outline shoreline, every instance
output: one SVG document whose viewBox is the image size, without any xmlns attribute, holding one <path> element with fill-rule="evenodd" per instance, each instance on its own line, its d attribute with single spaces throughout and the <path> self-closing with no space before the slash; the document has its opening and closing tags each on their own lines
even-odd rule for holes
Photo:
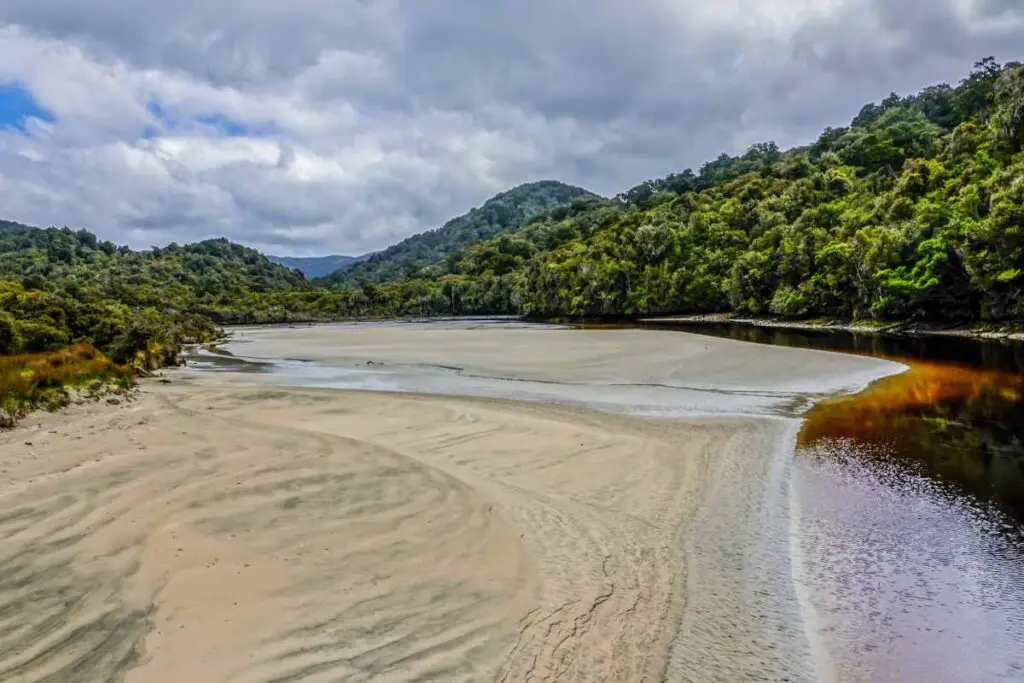
<svg viewBox="0 0 1024 683">
<path fill-rule="evenodd" d="M 238 358 L 264 362 L 285 360 L 316 364 L 320 372 L 332 367 L 357 376 L 391 377 L 397 374 L 444 371 L 468 378 L 586 387 L 589 395 L 602 388 L 647 387 L 726 394 L 788 397 L 794 393 L 822 396 L 857 391 L 882 376 L 905 371 L 905 363 L 823 350 L 757 345 L 743 341 L 664 330 L 648 330 L 636 328 L 584 330 L 564 326 L 523 324 L 495 329 L 473 326 L 471 321 L 424 321 L 411 327 L 328 325 L 291 329 L 258 327 L 239 330 L 218 347 Z M 358 388 L 356 383 L 341 388 Z"/>
<path fill-rule="evenodd" d="M 946 324 L 922 322 L 841 322 L 825 319 L 798 320 L 740 316 L 732 314 L 698 314 L 690 315 L 638 318 L 636 322 L 644 324 L 734 324 L 753 327 L 825 332 L 844 332 L 873 335 L 955 337 L 986 341 L 1024 342 L 1024 322 L 995 323 L 968 325 Z"/>
<path fill-rule="evenodd" d="M 794 319 L 771 317 L 753 317 L 729 313 L 711 313 L 656 316 L 614 316 L 600 319 L 536 318 L 515 314 L 418 316 L 350 318 L 315 318 L 287 321 L 220 323 L 220 327 L 226 331 L 242 328 L 302 328 L 335 325 L 348 325 L 390 323 L 403 324 L 459 322 L 516 322 L 526 324 L 548 324 L 566 327 L 609 324 L 735 324 L 755 327 L 827 332 L 845 332 L 874 335 L 956 337 L 984 341 L 1024 342 L 1024 321 L 1013 321 L 967 324 L 951 322 L 919 321 L 868 321 L 850 322 L 826 318 Z"/>
<path fill-rule="evenodd" d="M 170 384 L 144 379 L 140 397 L 128 407 L 79 406 L 60 416 L 33 415 L 15 432 L 0 435 L 1 496 L 24 516 L 5 521 L 18 569 L 88 595 L 108 595 L 120 636 L 103 645 L 142 658 L 118 665 L 126 683 L 224 677 L 229 670 L 267 677 L 292 675 L 300 665 L 343 677 L 348 660 L 377 675 L 433 675 L 455 680 L 591 677 L 604 680 L 660 680 L 661 675 L 748 678 L 768 672 L 795 680 L 817 680 L 790 562 L 789 453 L 782 453 L 800 421 L 776 416 L 725 414 L 654 419 L 512 399 L 289 387 L 187 368 L 167 372 Z M 390 366 L 448 353 L 475 370 L 561 382 L 638 380 L 716 386 L 761 393 L 784 379 L 793 389 L 850 386 L 843 374 L 892 369 L 875 360 L 785 349 L 769 351 L 738 342 L 638 331 L 615 332 L 391 329 L 346 336 L 343 350 L 331 329 L 263 330 L 262 352 L 295 348 L 341 366 L 370 352 Z M 93 613 L 62 602 L 38 616 L 88 624 Z M 335 635 L 288 636 L 326 618 Z M 64 515 L 38 517 L 58 495 L 71 496 Z M 32 652 L 49 667 L 61 654 L 40 645 Z M 277 597 L 284 586 L 294 586 L 294 600 Z M 97 564 L 90 555 L 121 559 Z M 349 571 L 323 573 L 343 562 Z"/>
</svg>

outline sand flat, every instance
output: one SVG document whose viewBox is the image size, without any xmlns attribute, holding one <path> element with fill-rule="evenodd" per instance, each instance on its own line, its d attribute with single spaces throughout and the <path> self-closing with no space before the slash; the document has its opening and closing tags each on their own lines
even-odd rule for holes
<svg viewBox="0 0 1024 683">
<path fill-rule="evenodd" d="M 170 386 L 146 382 L 138 398 L 124 406 L 86 405 L 59 415 L 38 415 L 0 438 L 0 678 L 14 682 L 123 680 L 131 683 L 301 681 L 602 681 L 815 679 L 814 663 L 785 590 L 787 540 L 767 490 L 785 500 L 785 490 L 772 483 L 793 424 L 779 419 L 649 420 L 562 407 L 480 399 L 239 385 L 209 374 L 196 381 L 179 374 Z M 507 351 L 508 338 L 495 331 L 490 342 Z M 452 337 L 446 349 L 457 358 L 461 341 Z"/>
<path fill-rule="evenodd" d="M 826 393 L 858 389 L 882 375 L 898 372 L 903 366 L 877 359 L 818 351 L 756 344 L 673 331 L 630 329 L 577 330 L 563 327 L 522 325 L 508 328 L 475 327 L 469 323 L 437 324 L 426 322 L 358 326 L 348 325 L 325 325 L 296 328 L 273 327 L 240 329 L 224 347 L 240 355 L 274 359 L 293 358 L 344 367 L 367 362 L 457 368 L 468 374 L 549 382 L 597 385 L 643 385 L 722 390 Z"/>
</svg>

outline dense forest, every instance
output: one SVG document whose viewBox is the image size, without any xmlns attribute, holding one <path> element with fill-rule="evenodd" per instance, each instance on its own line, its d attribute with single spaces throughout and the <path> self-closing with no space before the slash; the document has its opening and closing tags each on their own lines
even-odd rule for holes
<svg viewBox="0 0 1024 683">
<path fill-rule="evenodd" d="M 721 312 L 788 317 L 956 322 L 1024 320 L 1024 65 L 1000 65 L 988 57 L 956 86 L 939 85 L 863 107 L 848 127 L 828 128 L 810 145 L 783 151 L 773 143 L 759 143 L 740 156 L 723 155 L 699 168 L 644 183 L 609 200 L 551 180 L 522 186 L 501 194 L 437 230 L 418 235 L 311 284 L 300 271 L 276 265 L 258 252 L 223 239 L 137 251 L 103 241 L 85 230 L 41 229 L 0 221 L 0 354 L 63 353 L 44 364 L 49 368 L 78 363 L 83 374 L 113 373 L 108 364 L 153 367 L 173 361 L 183 342 L 213 339 L 217 324 L 417 315 L 513 314 L 541 317 L 631 316 L 692 312 Z M 5 360 L 4 382 L 22 382 L 37 360 Z"/>
<path fill-rule="evenodd" d="M 249 315 L 252 300 L 278 292 L 310 289 L 302 274 L 271 263 L 256 251 L 222 240 L 136 252 L 98 239 L 92 232 L 50 228 L 46 230 L 0 221 L 0 427 L 8 427 L 32 408 L 65 406 L 71 399 L 70 388 L 98 397 L 105 386 L 128 387 L 134 374 L 175 363 L 183 343 L 210 341 L 218 335 L 216 320 Z"/>
<path fill-rule="evenodd" d="M 298 269 L 287 268 L 251 249 L 223 239 L 137 251 L 102 240 L 86 230 L 44 229 L 0 221 L 0 356 L 61 352 L 52 359 L 59 364 L 107 368 L 105 359 L 145 370 L 174 362 L 183 343 L 209 341 L 217 335 L 217 324 L 278 322 L 384 314 L 396 302 L 376 296 L 369 285 L 356 291 L 333 292 L 312 286 Z M 558 183 L 543 182 L 524 185 L 502 194 L 438 230 L 404 241 L 371 267 L 373 277 L 386 278 L 395 268 L 405 268 L 519 225 L 526 218 L 590 193 Z M 25 368 L 50 366 L 27 358 L 7 363 L 6 384 L 26 372 Z M 399 305 L 400 310 L 435 310 L 411 299 Z M 357 259 L 327 257 L 334 265 L 351 266 Z M 311 266 L 310 259 L 284 259 L 284 263 Z M 323 259 L 312 259 L 312 267 L 323 266 Z M 77 350 L 69 355 L 62 351 L 74 345 Z M 408 289 L 412 297 L 420 289 L 414 285 Z"/>
<path fill-rule="evenodd" d="M 124 363 L 155 344 L 172 351 L 182 339 L 207 339 L 215 333 L 214 321 L 236 317 L 248 301 L 265 293 L 311 289 L 302 274 L 272 263 L 256 251 L 221 239 L 186 246 L 172 245 L 139 253 L 98 239 L 92 232 L 50 228 L 46 230 L 0 221 L 0 355 L 54 350 L 79 342 L 89 342 Z"/>
<path fill-rule="evenodd" d="M 563 206 L 576 200 L 596 196 L 586 190 L 555 181 L 541 181 L 521 185 L 492 197 L 481 206 L 449 221 L 440 228 L 415 235 L 321 279 L 316 283 L 329 288 L 339 289 L 365 283 L 384 283 L 416 276 L 422 268 L 442 260 L 451 254 L 478 242 L 490 239 L 519 226 L 524 222 L 553 208 Z"/>
<path fill-rule="evenodd" d="M 847 127 L 826 129 L 812 144 L 782 152 L 774 143 L 757 144 L 740 156 L 723 155 L 699 168 L 644 183 L 608 202 L 595 200 L 540 216 L 520 228 L 452 253 L 389 284 L 364 283 L 327 305 L 346 314 L 518 313 L 535 316 L 602 316 L 721 311 L 794 317 L 825 316 L 840 319 L 917 320 L 969 322 L 1023 318 L 1024 310 L 1024 66 L 999 64 L 989 57 L 956 86 L 937 85 L 910 96 L 891 95 L 880 103 L 866 105 Z"/>
</svg>

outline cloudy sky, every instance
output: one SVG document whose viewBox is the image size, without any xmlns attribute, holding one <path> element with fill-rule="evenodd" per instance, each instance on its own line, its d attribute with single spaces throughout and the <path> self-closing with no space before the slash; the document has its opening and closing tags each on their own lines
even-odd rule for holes
<svg viewBox="0 0 1024 683">
<path fill-rule="evenodd" d="M 764 139 L 787 146 L 812 140 L 825 125 L 845 125 L 864 102 L 942 81 L 955 82 L 987 54 L 1004 61 L 1024 58 L 1024 0 L 363 0 L 175 0 L 171 3 L 108 0 L 0 0 L 0 217 L 36 224 L 89 228 L 105 238 L 139 247 L 223 236 L 278 254 L 364 253 L 444 222 L 510 185 L 552 177 L 608 195 Z"/>
</svg>

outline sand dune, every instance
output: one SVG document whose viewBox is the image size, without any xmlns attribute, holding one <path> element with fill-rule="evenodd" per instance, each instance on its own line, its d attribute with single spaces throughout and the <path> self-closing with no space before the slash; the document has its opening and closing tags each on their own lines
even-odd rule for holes
<svg viewBox="0 0 1024 683">
<path fill-rule="evenodd" d="M 0 681 L 16 683 L 122 681 L 129 683 L 320 681 L 679 681 L 810 680 L 816 676 L 789 584 L 784 483 L 772 453 L 787 446 L 793 421 L 752 418 L 658 421 L 493 400 L 232 385 L 210 375 L 196 384 L 177 375 L 172 385 L 146 384 L 131 404 L 78 406 L 60 415 L 37 415 L 0 440 Z"/>
</svg>

